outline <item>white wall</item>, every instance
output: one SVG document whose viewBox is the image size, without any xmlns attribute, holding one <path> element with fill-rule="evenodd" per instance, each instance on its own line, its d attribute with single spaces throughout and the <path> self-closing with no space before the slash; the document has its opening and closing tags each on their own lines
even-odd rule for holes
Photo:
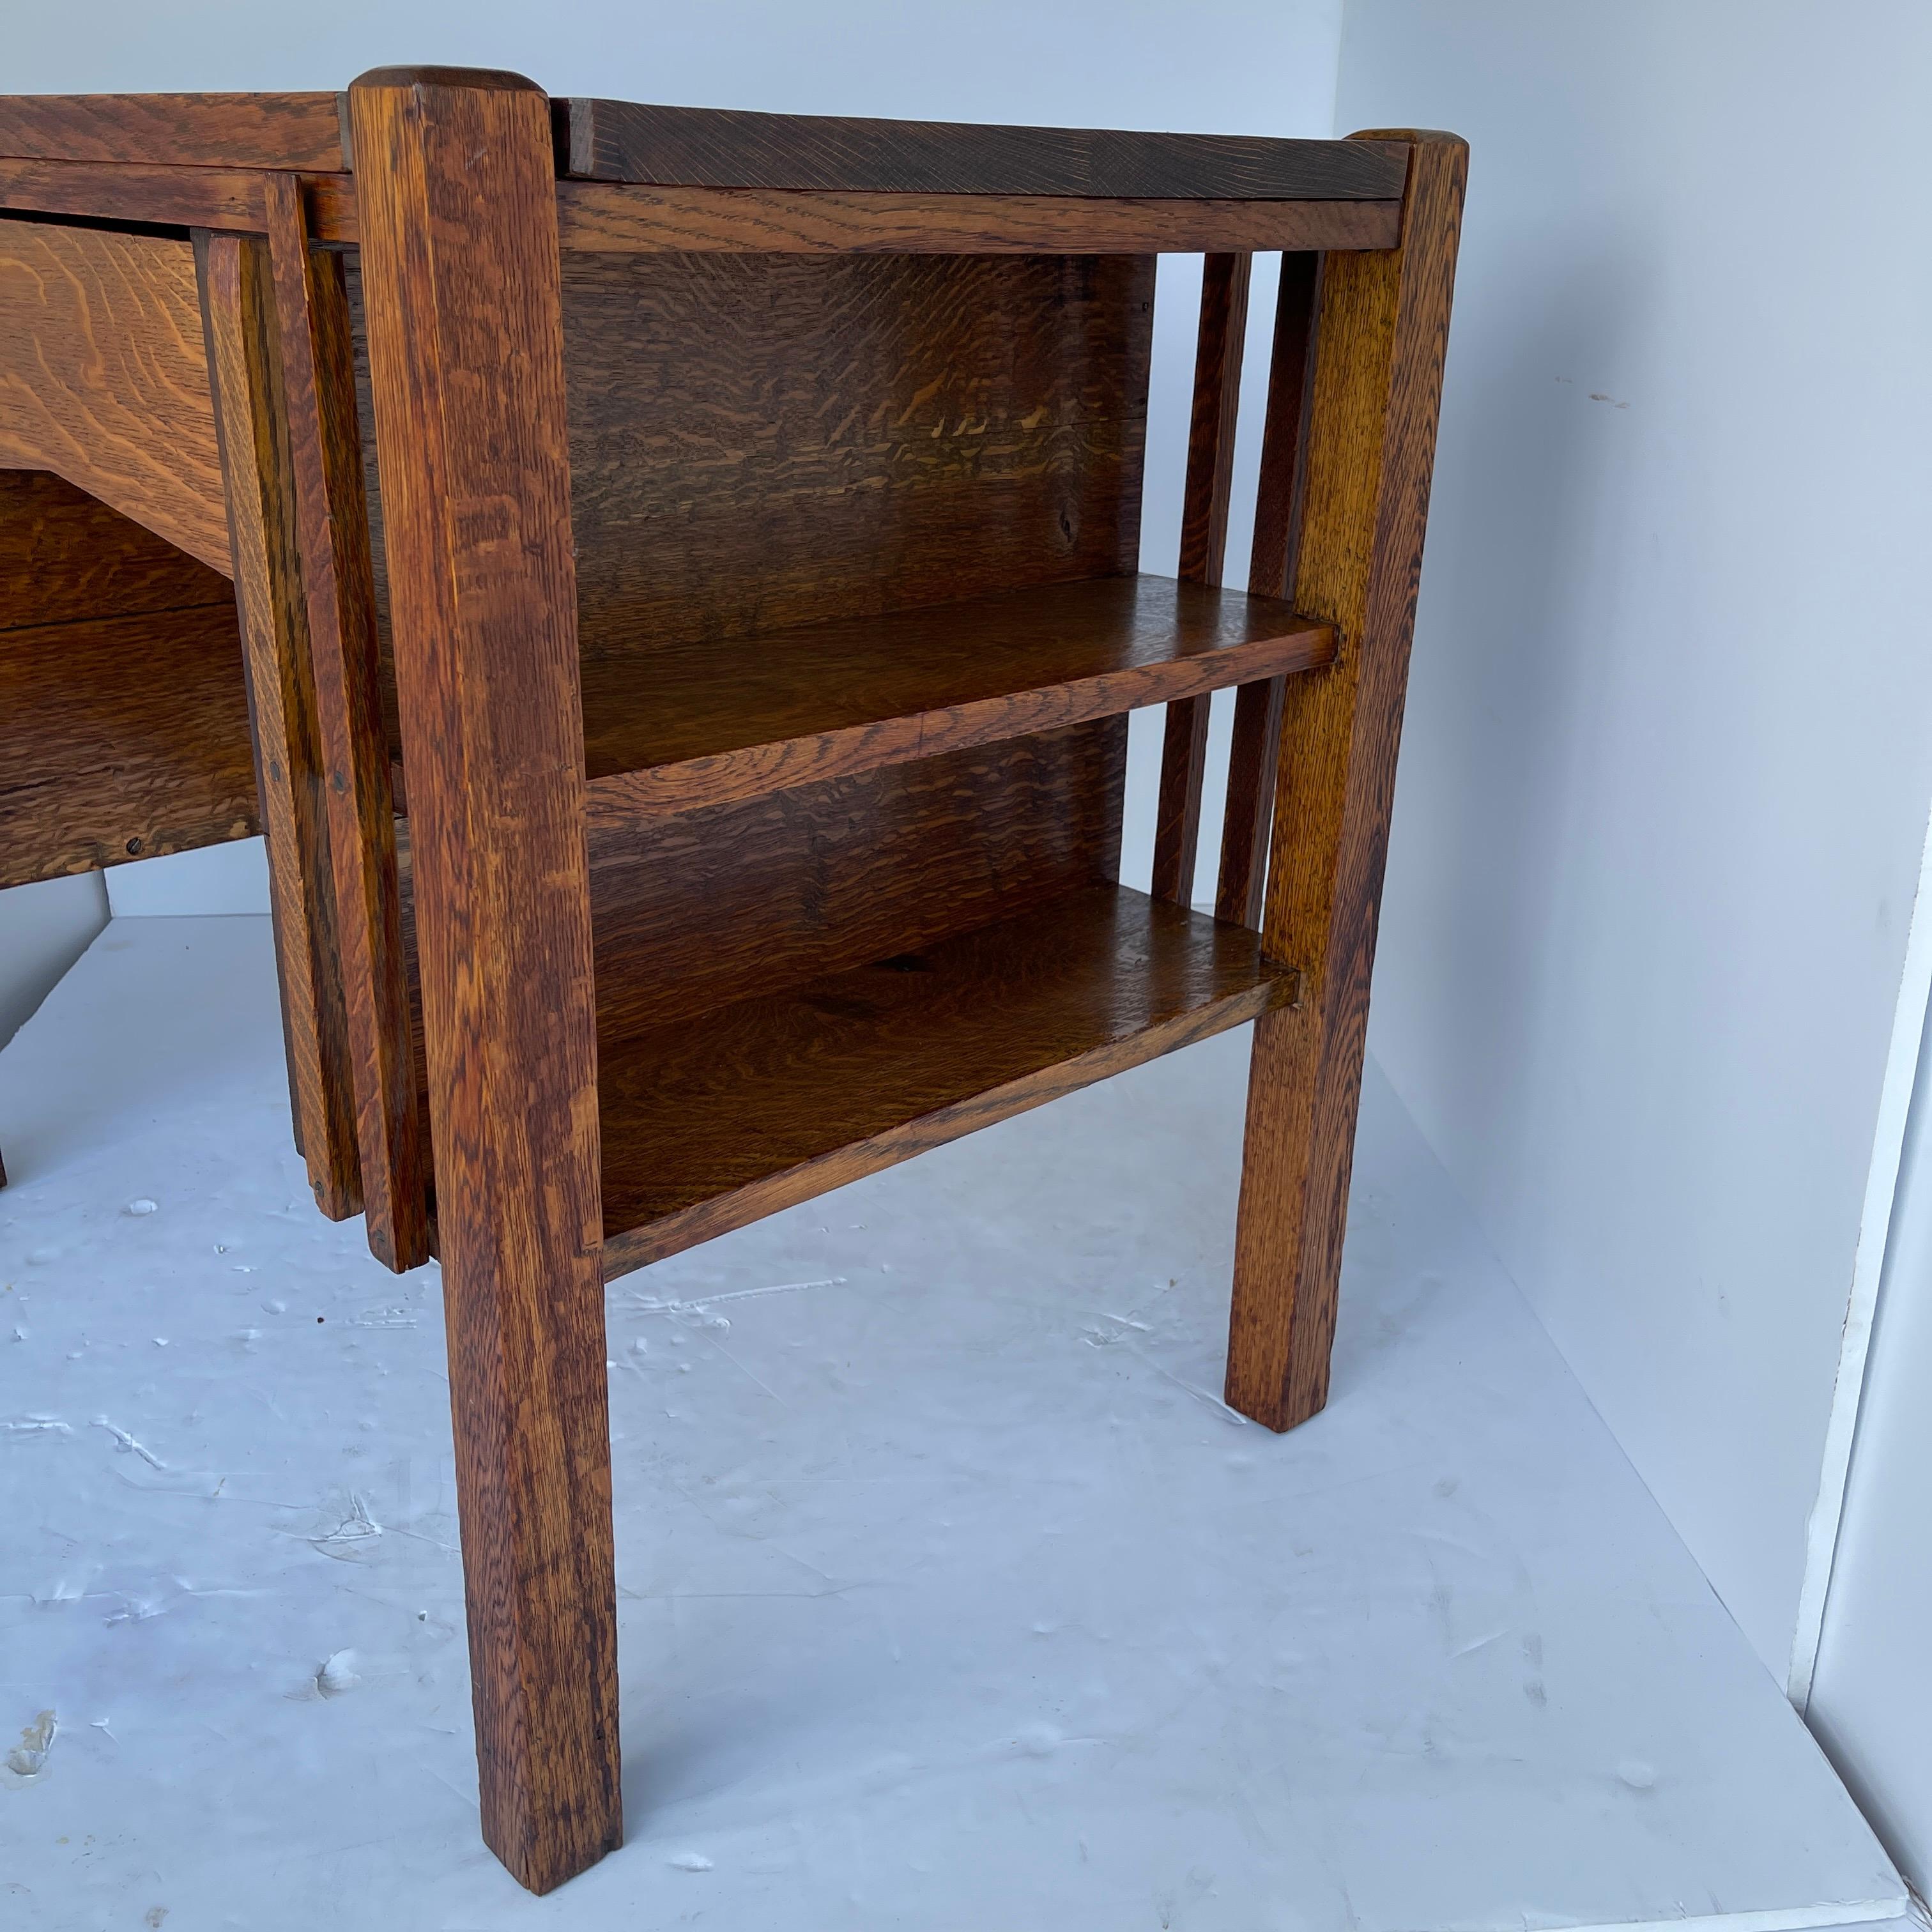
<svg viewBox="0 0 1932 1932">
<path fill-rule="evenodd" d="M 0 1046 L 4 1046 L 103 928 L 108 917 L 107 904 L 98 872 L 44 880 L 0 891 Z"/>
<path fill-rule="evenodd" d="M 1928 1476 L 1932 1468 L 1932 1032 L 1922 1051 L 1840 1534 L 1807 1715 L 1846 1782 L 1921 1894 L 1932 1894 L 1932 1666 L 1928 1661 L 1928 1630 L 1932 1628 L 1932 1512 L 1927 1508 Z"/>
<path fill-rule="evenodd" d="M 1932 290 L 1919 147 L 1932 57 L 1932 13 L 1918 1 L 1547 7 L 1538 0 L 1351 0 L 1345 26 L 1337 124 L 1444 125 L 1473 142 L 1468 209 L 1376 994 L 1373 1047 L 1612 1427 L 1766 1662 L 1782 1678 L 1790 1656 L 1932 779 L 1932 669 L 1919 569 L 1932 514 L 1927 459 Z"/>
</svg>

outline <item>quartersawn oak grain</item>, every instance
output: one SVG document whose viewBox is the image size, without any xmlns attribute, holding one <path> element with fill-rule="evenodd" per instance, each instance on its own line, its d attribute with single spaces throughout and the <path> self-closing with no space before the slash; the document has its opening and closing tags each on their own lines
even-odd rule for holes
<svg viewBox="0 0 1932 1932">
<path fill-rule="evenodd" d="M 853 622 L 796 626 L 728 644 L 704 640 L 585 664 L 586 764 L 598 796 L 647 813 L 674 812 L 1030 733 L 1326 663 L 1332 652 L 1332 634 L 1281 603 L 1154 577 L 1135 575 L 1055 586 Z"/>
<path fill-rule="evenodd" d="M 332 890 L 326 805 L 295 524 L 296 520 L 266 248 L 251 238 L 200 236 L 196 247 L 227 508 L 260 815 L 268 850 L 270 894 L 296 1136 L 318 1204 L 331 1219 L 345 1219 L 360 1206 L 360 1178 Z"/>
<path fill-rule="evenodd" d="M 801 623 L 865 616 L 1135 569 L 1152 320 L 1153 263 L 1124 259 L 919 257 L 736 259 L 682 255 L 656 258 L 566 258 L 562 286 L 572 489 L 582 650 L 586 660 L 700 639 L 721 641 Z"/>
<path fill-rule="evenodd" d="M 1112 718 L 997 745 L 974 748 L 667 818 L 646 819 L 592 789 L 588 823 L 601 1060 L 630 1035 L 741 999 L 929 944 L 1028 910 L 1062 893 L 1117 874 L 1120 857 L 1126 720 Z"/>
<path fill-rule="evenodd" d="M 1342 653 L 1330 670 L 1287 685 L 1262 935 L 1268 957 L 1302 970 L 1305 992 L 1298 1007 L 1276 1009 L 1257 1028 L 1250 1089 L 1226 1390 L 1228 1404 L 1276 1430 L 1292 1426 L 1320 1408 L 1326 1397 L 1379 897 L 1424 537 L 1468 150 L 1454 136 L 1414 134 L 1402 248 L 1391 254 L 1333 257 L 1323 268 L 1295 604 L 1335 623 Z"/>
<path fill-rule="evenodd" d="M 365 1226 L 373 1253 L 398 1271 L 421 1264 L 430 1255 L 428 1177 L 410 1047 L 409 1000 L 400 931 L 388 743 L 383 721 L 376 620 L 346 289 L 340 257 L 309 246 L 297 182 L 286 175 L 272 177 L 267 190 L 268 236 L 296 518 L 294 542 L 302 574 L 337 917 L 335 922 L 355 1099 Z"/>
<path fill-rule="evenodd" d="M 1388 248 L 1400 232 L 1399 201 L 1205 201 L 1015 195 L 891 194 L 639 186 L 572 180 L 557 184 L 559 235 L 565 250 L 591 253 L 686 250 L 792 254 L 914 253 L 1114 254 Z"/>
<path fill-rule="evenodd" d="M 232 567 L 193 248 L 184 240 L 0 220 L 0 467 L 51 470 L 225 574 Z"/>
<path fill-rule="evenodd" d="M 344 165 L 337 95 L 322 92 L 178 93 L 0 96 L 0 155 L 79 162 L 302 170 L 332 170 Z"/>
<path fill-rule="evenodd" d="M 233 611 L 233 590 L 227 578 L 49 471 L 0 470 L 0 631 L 213 606 Z"/>
<path fill-rule="evenodd" d="M 1262 959 L 1256 936 L 1113 884 L 1068 892 L 1034 912 L 932 946 L 634 1037 L 601 1076 L 606 1272 L 614 1276 L 1267 1012 L 1290 988 Z"/>
<path fill-rule="evenodd" d="M 0 888 L 253 835 L 260 829 L 239 642 L 232 597 L 217 604 L 0 632 Z"/>
<path fill-rule="evenodd" d="M 646 820 L 591 793 L 586 821 L 601 1061 L 636 1034 L 1009 918 L 1118 872 L 1126 720 L 1112 718 L 1006 743 L 968 750 L 667 818 Z M 406 934 L 412 892 L 406 820 L 398 826 Z"/>
<path fill-rule="evenodd" d="M 969 195 L 1024 195 L 1182 199 L 1393 200 L 1402 194 L 1407 157 L 1399 146 L 1276 138 L 924 122 L 698 109 L 577 97 L 553 104 L 559 123 L 560 172 L 610 181 L 722 188 Z"/>
<path fill-rule="evenodd" d="M 396 680 L 410 786 L 415 903 L 484 1839 L 514 1876 L 547 1892 L 611 1850 L 622 1839 L 608 1403 L 601 1264 L 595 1012 L 559 260 L 548 102 L 520 76 L 393 69 L 367 74 L 350 88 Z"/>
</svg>

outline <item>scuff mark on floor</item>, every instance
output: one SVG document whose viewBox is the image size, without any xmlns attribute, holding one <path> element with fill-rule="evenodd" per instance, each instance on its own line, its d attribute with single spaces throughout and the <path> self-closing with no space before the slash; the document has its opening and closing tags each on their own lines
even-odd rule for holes
<svg viewBox="0 0 1932 1932">
<path fill-rule="evenodd" d="M 115 1438 L 121 1453 L 136 1454 L 157 1471 L 166 1471 L 169 1466 L 156 1456 L 130 1433 L 122 1429 L 104 1417 L 97 1417 L 94 1425 L 106 1430 Z"/>
</svg>

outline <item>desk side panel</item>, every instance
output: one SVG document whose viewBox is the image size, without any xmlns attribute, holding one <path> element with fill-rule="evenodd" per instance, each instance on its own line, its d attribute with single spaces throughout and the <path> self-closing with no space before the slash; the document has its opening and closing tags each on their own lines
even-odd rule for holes
<svg viewBox="0 0 1932 1932">
<path fill-rule="evenodd" d="M 0 223 L 0 468 L 52 471 L 224 575 L 232 569 L 194 250 L 188 241 L 7 220 Z"/>
</svg>

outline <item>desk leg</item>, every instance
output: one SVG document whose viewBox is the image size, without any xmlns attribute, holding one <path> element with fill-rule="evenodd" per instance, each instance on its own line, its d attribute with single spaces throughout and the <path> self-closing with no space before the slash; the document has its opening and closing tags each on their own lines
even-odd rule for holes
<svg viewBox="0 0 1932 1932">
<path fill-rule="evenodd" d="M 560 272 L 548 100 L 518 77 L 388 69 L 363 76 L 349 92 L 398 694 L 410 808 L 416 908 L 484 1838 L 514 1876 L 546 1892 L 616 1847 L 622 1838 L 595 1031 L 584 759 L 566 428 Z"/>
<path fill-rule="evenodd" d="M 1301 970 L 1300 1000 L 1257 1023 L 1251 1072 L 1226 1388 L 1229 1405 L 1278 1431 L 1318 1412 L 1327 1397 L 1375 939 L 1428 496 L 1467 150 L 1452 136 L 1402 134 L 1380 137 L 1414 141 L 1400 246 L 1393 250 L 1330 254 L 1322 270 L 1294 603 L 1336 626 L 1342 655 L 1330 669 L 1286 682 L 1262 934 L 1268 956 Z"/>
</svg>

